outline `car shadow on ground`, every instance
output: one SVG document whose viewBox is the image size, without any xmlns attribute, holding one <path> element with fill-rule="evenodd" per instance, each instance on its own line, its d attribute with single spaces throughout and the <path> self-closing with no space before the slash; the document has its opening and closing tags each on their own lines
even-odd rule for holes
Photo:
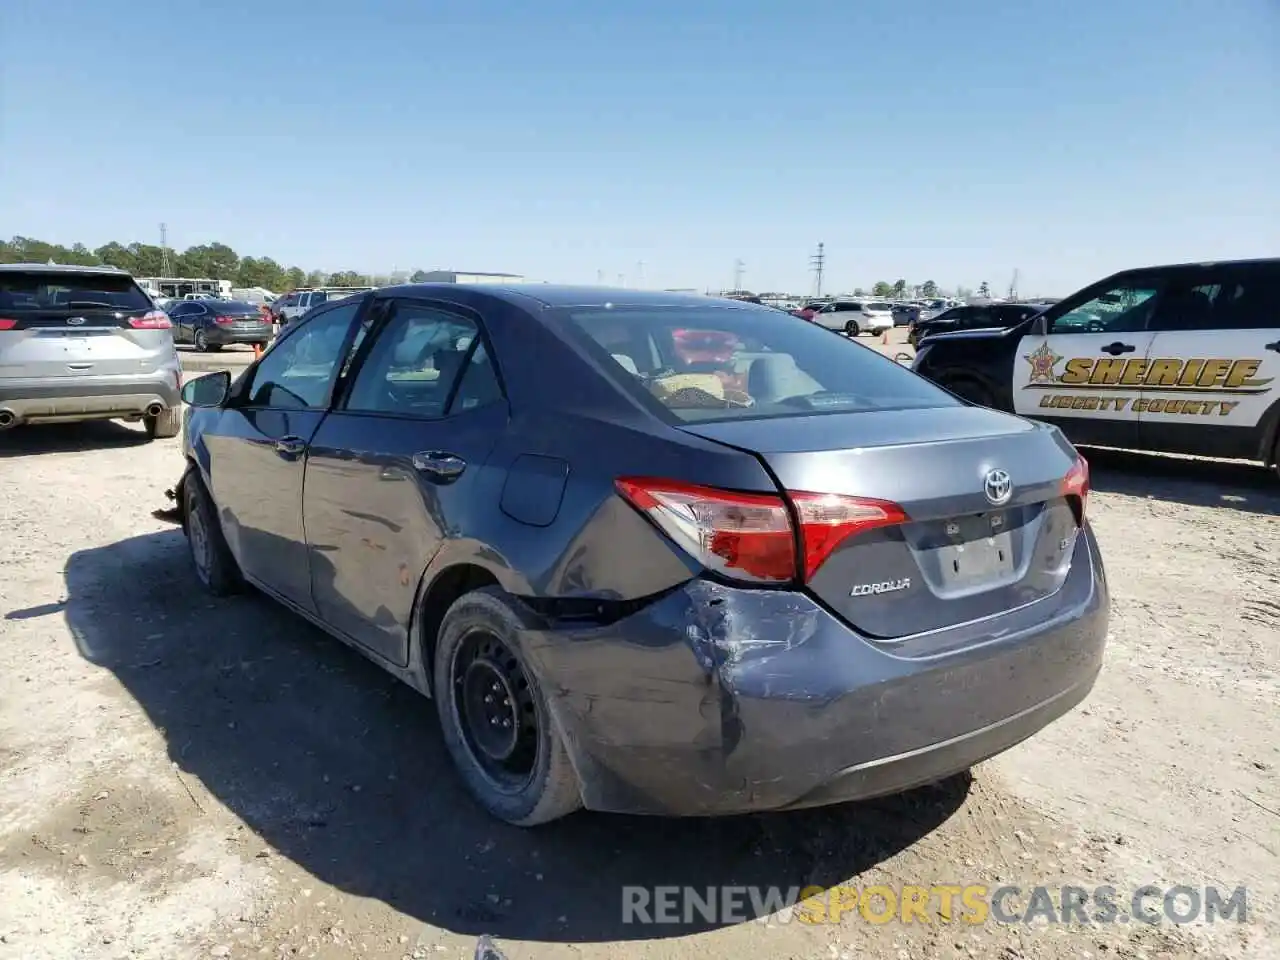
<svg viewBox="0 0 1280 960">
<path fill-rule="evenodd" d="M 0 432 L 0 459 L 42 454 L 83 451 L 138 446 L 151 442 L 141 424 L 127 424 L 118 420 L 70 423 L 33 424 L 16 427 Z"/>
<path fill-rule="evenodd" d="M 1091 484 L 1094 490 L 1197 506 L 1220 507 L 1267 515 L 1280 515 L 1280 479 L 1274 470 L 1250 462 L 1195 459 L 1108 448 L 1085 448 L 1081 449 L 1089 463 Z"/>
<path fill-rule="evenodd" d="M 581 813 L 535 831 L 507 827 L 480 811 L 464 793 L 439 737 L 434 704 L 277 604 L 253 593 L 221 601 L 204 594 L 191 571 L 183 534 L 175 529 L 76 553 L 68 561 L 66 618 L 82 656 L 114 673 L 166 738 L 170 759 L 204 786 L 261 837 L 262 846 L 290 859 L 317 879 L 356 896 L 378 899 L 410 917 L 461 934 L 556 942 L 614 941 L 682 935 L 723 925 L 695 915 L 686 923 L 658 926 L 623 922 L 623 888 L 742 886 L 797 888 L 840 884 L 918 840 L 959 810 L 971 786 L 968 774 L 885 801 L 781 814 L 702 820 L 670 820 Z M 746 900 L 739 922 L 773 912 Z"/>
</svg>

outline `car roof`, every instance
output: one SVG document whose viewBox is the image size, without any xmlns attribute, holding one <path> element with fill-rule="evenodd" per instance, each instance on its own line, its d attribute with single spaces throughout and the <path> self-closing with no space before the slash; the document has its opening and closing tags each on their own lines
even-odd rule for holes
<svg viewBox="0 0 1280 960">
<path fill-rule="evenodd" d="M 750 302 L 693 294 L 580 285 L 528 284 L 475 284 L 435 283 L 427 282 L 385 287 L 377 289 L 378 296 L 401 296 L 409 298 L 432 298 L 444 294 L 475 293 L 487 295 L 527 309 L 531 302 L 546 307 L 602 308 L 608 305 L 619 306 L 715 306 L 725 309 L 742 309 L 762 306 Z"/>
<path fill-rule="evenodd" d="M 109 265 L 88 266 L 25 262 L 23 263 L 8 263 L 0 264 L 0 272 L 31 272 L 62 273 L 82 275 L 129 275 L 127 271 Z"/>
</svg>

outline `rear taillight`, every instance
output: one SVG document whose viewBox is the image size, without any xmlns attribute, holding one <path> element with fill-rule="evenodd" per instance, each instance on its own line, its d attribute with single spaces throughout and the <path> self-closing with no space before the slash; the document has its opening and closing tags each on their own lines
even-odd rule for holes
<svg viewBox="0 0 1280 960">
<path fill-rule="evenodd" d="M 905 523 L 908 519 L 902 507 L 892 502 L 835 495 L 797 492 L 790 495 L 800 521 L 804 568 L 804 578 L 807 582 L 837 547 L 849 537 L 875 528 Z"/>
<path fill-rule="evenodd" d="M 796 577 L 795 539 L 787 506 L 779 496 L 737 493 L 672 481 L 643 478 L 621 478 L 616 482 L 620 493 L 699 563 L 726 576 L 756 582 L 788 582 Z"/>
<path fill-rule="evenodd" d="M 902 507 L 889 502 L 806 492 L 790 493 L 790 506 L 781 496 L 732 492 L 673 481 L 648 478 L 622 478 L 617 481 L 618 492 L 704 567 L 729 577 L 752 582 L 781 583 L 808 580 L 846 538 L 870 529 L 907 521 Z M 792 516 L 792 506 L 801 527 L 797 538 Z"/>
<path fill-rule="evenodd" d="M 7 330 L 11 330 L 15 328 L 18 322 L 17 320 L 9 318 L 0 318 L 0 331 Z"/>
<path fill-rule="evenodd" d="M 129 318 L 129 327 L 135 329 L 169 329 L 172 325 L 168 315 L 162 311 L 157 310 L 148 312 L 141 316 Z"/>
<path fill-rule="evenodd" d="M 219 325 L 229 325 L 234 323 L 237 318 L 228 316 L 215 316 L 214 322 Z"/>
<path fill-rule="evenodd" d="M 1078 501 L 1077 512 L 1077 519 L 1083 526 L 1088 495 L 1090 490 L 1090 477 L 1088 461 L 1082 456 L 1077 455 L 1077 459 L 1061 482 L 1061 495 L 1068 498 L 1073 498 Z"/>
</svg>

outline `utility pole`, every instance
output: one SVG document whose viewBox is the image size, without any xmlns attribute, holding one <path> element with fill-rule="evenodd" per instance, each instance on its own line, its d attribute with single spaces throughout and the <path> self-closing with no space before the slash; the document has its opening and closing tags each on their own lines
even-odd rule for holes
<svg viewBox="0 0 1280 960">
<path fill-rule="evenodd" d="M 161 250 L 161 275 L 166 277 L 170 276 L 172 269 L 167 241 L 167 224 L 162 222 L 159 226 L 160 228 Z"/>
<path fill-rule="evenodd" d="M 810 259 L 811 269 L 815 275 L 815 297 L 822 297 L 823 281 L 823 277 L 825 262 L 825 243 L 819 242 L 817 246 L 817 252 Z"/>
<path fill-rule="evenodd" d="M 601 286 L 605 285 L 605 275 L 603 270 L 599 269 L 597 272 L 597 284 Z"/>
<path fill-rule="evenodd" d="M 643 289 L 645 281 L 645 260 L 641 260 L 637 262 L 637 281 L 636 286 Z"/>
<path fill-rule="evenodd" d="M 734 272 L 733 291 L 740 291 L 742 288 L 741 283 L 745 265 L 741 259 L 736 259 L 734 265 Z"/>
</svg>

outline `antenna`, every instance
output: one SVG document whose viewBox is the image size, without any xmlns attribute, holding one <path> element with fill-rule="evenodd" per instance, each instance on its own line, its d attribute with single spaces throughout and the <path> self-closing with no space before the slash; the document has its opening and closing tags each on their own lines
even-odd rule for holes
<svg viewBox="0 0 1280 960">
<path fill-rule="evenodd" d="M 815 297 L 822 297 L 823 276 L 825 263 L 825 243 L 819 242 L 817 246 L 817 252 L 810 257 L 811 269 L 815 275 Z"/>
<path fill-rule="evenodd" d="M 734 265 L 734 272 L 733 291 L 737 292 L 742 289 L 742 277 L 745 267 L 745 263 L 740 259 L 736 259 Z"/>
<path fill-rule="evenodd" d="M 167 224 L 162 222 L 159 226 L 160 230 L 161 250 L 161 265 L 160 272 L 162 276 L 166 277 L 170 276 L 172 270 L 167 239 Z"/>
</svg>

